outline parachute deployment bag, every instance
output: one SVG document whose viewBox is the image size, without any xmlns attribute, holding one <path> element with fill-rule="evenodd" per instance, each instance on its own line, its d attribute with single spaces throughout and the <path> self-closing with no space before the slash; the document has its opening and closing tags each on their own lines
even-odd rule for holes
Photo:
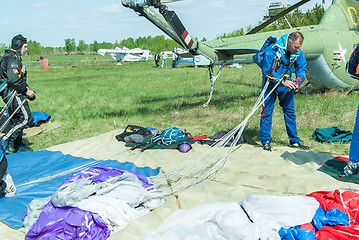
<svg viewBox="0 0 359 240">
<path fill-rule="evenodd" d="M 341 130 L 340 128 L 336 127 L 333 127 L 329 128 L 318 128 L 313 132 L 312 137 L 313 138 L 318 141 L 323 143 L 324 142 L 335 142 L 346 143 L 352 140 L 352 132 L 347 130 Z"/>
</svg>

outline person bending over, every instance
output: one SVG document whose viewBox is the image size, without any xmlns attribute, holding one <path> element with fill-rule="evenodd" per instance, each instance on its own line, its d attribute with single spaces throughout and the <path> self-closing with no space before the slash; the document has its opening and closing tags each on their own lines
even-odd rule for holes
<svg viewBox="0 0 359 240">
<path fill-rule="evenodd" d="M 268 97 L 264 102 L 261 115 L 259 136 L 264 150 L 271 151 L 271 139 L 272 117 L 276 98 L 278 98 L 283 111 L 287 134 L 289 138 L 289 146 L 304 149 L 309 149 L 309 147 L 305 146 L 297 134 L 296 119 L 294 105 L 294 90 L 300 87 L 306 77 L 307 67 L 307 63 L 302 51 L 300 49 L 303 43 L 304 39 L 303 35 L 299 32 L 294 32 L 290 34 L 284 35 L 276 42 L 267 47 L 264 53 L 263 65 L 262 70 L 263 78 L 262 87 L 265 85 L 266 81 L 270 81 L 270 83 L 264 94 L 264 98 Z M 277 79 L 281 79 L 284 75 L 288 75 L 288 77 L 280 83 L 273 93 L 268 96 L 273 87 L 278 83 Z M 293 71 L 296 76 L 296 81 L 291 81 L 291 78 Z"/>
</svg>

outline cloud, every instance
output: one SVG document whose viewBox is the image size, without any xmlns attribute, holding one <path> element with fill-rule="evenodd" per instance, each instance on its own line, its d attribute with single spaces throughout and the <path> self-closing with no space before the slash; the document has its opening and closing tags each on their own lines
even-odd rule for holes
<svg viewBox="0 0 359 240">
<path fill-rule="evenodd" d="M 9 23 L 6 21 L 0 21 L 0 25 L 7 25 Z"/>
<path fill-rule="evenodd" d="M 51 3 L 45 2 L 37 2 L 39 3 L 34 3 L 31 5 L 35 8 L 43 8 L 55 6 L 57 4 L 54 2 L 49 2 Z"/>
</svg>

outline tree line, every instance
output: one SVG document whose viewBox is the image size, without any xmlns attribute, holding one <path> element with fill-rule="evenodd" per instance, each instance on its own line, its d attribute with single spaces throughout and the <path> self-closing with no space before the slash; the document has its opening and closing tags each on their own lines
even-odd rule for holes
<svg viewBox="0 0 359 240">
<path fill-rule="evenodd" d="M 130 37 L 119 42 L 117 40 L 115 43 L 94 41 L 93 43 L 88 44 L 83 40 L 79 40 L 76 44 L 76 40 L 73 38 L 69 38 L 64 40 L 64 47 L 44 47 L 38 42 L 34 40 L 28 40 L 28 55 L 54 55 L 73 54 L 96 53 L 100 48 L 107 49 L 115 49 L 115 47 L 126 47 L 130 49 L 135 48 L 147 49 L 153 52 L 159 52 L 172 50 L 179 45 L 172 39 L 167 39 L 162 35 L 153 37 L 149 36 L 145 37 L 141 37 L 134 39 Z M 10 49 L 10 44 L 8 45 L 0 42 L 0 54 L 3 54 L 6 49 Z"/>
<path fill-rule="evenodd" d="M 298 27 L 312 25 L 318 25 L 325 11 L 323 6 L 316 4 L 314 7 L 306 12 L 304 12 L 298 8 L 284 16 L 287 18 L 282 17 L 266 27 L 259 32 L 266 32 L 279 30 L 283 29 L 287 29 L 291 27 L 295 28 Z M 254 27 L 251 26 L 247 26 L 249 27 L 237 29 L 229 33 L 225 33 L 221 35 L 217 36 L 217 39 L 234 37 L 239 36 L 246 35 L 244 34 Z"/>
</svg>

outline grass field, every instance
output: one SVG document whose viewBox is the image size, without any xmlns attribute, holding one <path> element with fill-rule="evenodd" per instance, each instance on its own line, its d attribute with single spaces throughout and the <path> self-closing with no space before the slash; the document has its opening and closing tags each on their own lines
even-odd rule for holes
<svg viewBox="0 0 359 240">
<path fill-rule="evenodd" d="M 217 82 L 212 101 L 208 107 L 202 107 L 209 95 L 210 88 L 207 69 L 190 67 L 182 65 L 175 69 L 169 69 L 155 68 L 153 61 L 132 63 L 125 63 L 118 67 L 114 61 L 92 61 L 87 65 L 78 65 L 74 64 L 61 67 L 51 67 L 46 71 L 40 71 L 39 64 L 28 66 L 28 84 L 37 94 L 37 99 L 30 103 L 31 110 L 45 112 L 51 115 L 53 121 L 62 123 L 62 127 L 50 132 L 25 139 L 33 150 L 37 150 L 67 142 L 90 137 L 118 128 L 124 129 L 128 124 L 132 124 L 163 129 L 173 126 L 184 128 L 193 135 L 211 135 L 222 130 L 229 130 L 243 121 L 255 102 L 260 92 L 261 78 L 259 68 L 255 65 L 247 65 L 240 69 L 234 69 L 230 68 L 223 70 Z M 315 128 L 320 128 L 336 126 L 346 130 L 353 130 L 355 116 L 359 100 L 358 93 L 328 92 L 313 94 L 295 94 L 298 135 L 315 151 L 331 152 L 344 155 L 348 154 L 349 144 L 322 144 L 310 139 Z M 272 140 L 273 147 L 289 145 L 281 109 L 276 103 L 273 119 Z M 249 144 L 259 144 L 258 136 L 260 115 L 260 108 L 248 122 L 244 134 Z"/>
</svg>

